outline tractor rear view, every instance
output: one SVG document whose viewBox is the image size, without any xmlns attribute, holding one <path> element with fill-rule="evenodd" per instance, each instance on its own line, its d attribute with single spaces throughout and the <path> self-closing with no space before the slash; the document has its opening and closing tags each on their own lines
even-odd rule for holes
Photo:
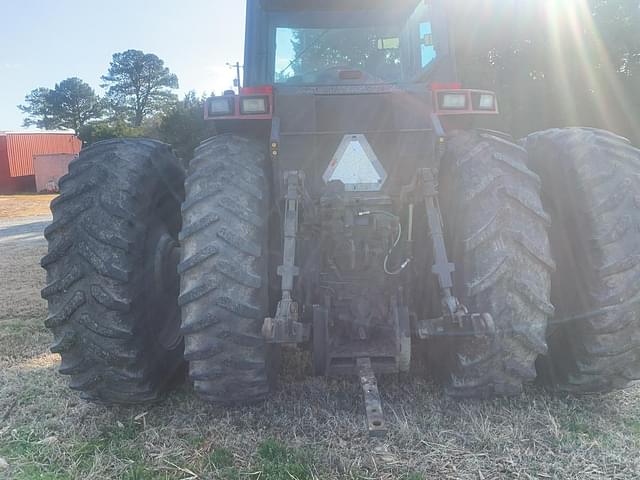
<svg viewBox="0 0 640 480">
<path fill-rule="evenodd" d="M 573 128 L 536 133 L 518 143 L 505 134 L 486 129 L 498 115 L 498 102 L 493 92 L 464 89 L 459 85 L 445 6 L 441 0 L 339 1 L 248 0 L 244 89 L 208 100 L 204 118 L 215 122 L 219 135 L 200 144 L 185 173 L 169 146 L 150 140 L 111 140 L 86 148 L 60 183 L 62 194 L 52 204 L 54 219 L 46 232 L 50 251 L 41 263 L 47 270 L 48 326 L 56 337 L 52 350 L 62 356 L 61 373 L 72 376 L 70 385 L 87 399 L 107 403 L 154 402 L 187 371 L 197 393 L 216 403 L 233 404 L 262 401 L 273 388 L 281 348 L 294 345 L 310 351 L 315 375 L 361 377 L 370 432 L 386 430 L 375 375 L 409 371 L 441 378 L 448 393 L 459 398 L 515 395 L 538 376 L 559 389 L 580 393 L 608 391 L 640 378 L 640 244 L 637 240 L 640 223 L 640 152 L 624 139 L 604 131 Z"/>
</svg>

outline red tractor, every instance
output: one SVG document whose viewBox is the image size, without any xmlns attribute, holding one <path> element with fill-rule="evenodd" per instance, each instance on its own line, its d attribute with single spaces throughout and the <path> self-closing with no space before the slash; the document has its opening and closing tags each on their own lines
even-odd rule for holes
<svg viewBox="0 0 640 480">
<path fill-rule="evenodd" d="M 61 373 L 71 376 L 71 387 L 90 400 L 108 403 L 153 402 L 183 374 L 185 363 L 197 393 L 214 402 L 236 404 L 263 400 L 273 387 L 281 347 L 295 344 L 310 351 L 315 375 L 359 375 L 362 381 L 371 432 L 385 431 L 374 375 L 409 371 L 434 374 L 456 398 L 513 395 L 538 376 L 557 388 L 579 393 L 615 390 L 640 377 L 640 151 L 610 132 L 572 128 L 536 133 L 518 143 L 505 134 L 485 129 L 498 114 L 498 102 L 493 92 L 463 89 L 459 83 L 444 1 L 418 0 L 248 0 L 244 89 L 208 99 L 205 117 L 216 124 L 219 135 L 200 144 L 185 173 L 169 146 L 150 140 L 111 140 L 86 147 L 60 183 L 62 193 L 52 204 L 54 218 L 46 233 L 50 251 L 42 261 L 49 282 L 42 295 L 50 302 L 47 324 L 56 338 L 52 350 L 62 355 Z"/>
</svg>

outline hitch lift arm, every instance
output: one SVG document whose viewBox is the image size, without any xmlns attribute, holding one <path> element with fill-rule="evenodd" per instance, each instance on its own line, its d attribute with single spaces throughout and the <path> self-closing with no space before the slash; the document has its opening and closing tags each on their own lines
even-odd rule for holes
<svg viewBox="0 0 640 480">
<path fill-rule="evenodd" d="M 423 169 L 419 171 L 429 231 L 432 242 L 434 257 L 434 264 L 431 271 L 437 276 L 441 291 L 443 308 L 447 314 L 452 316 L 456 314 L 461 307 L 461 305 L 457 298 L 452 295 L 453 281 L 452 275 L 455 271 L 455 265 L 448 260 L 444 237 L 442 217 L 437 197 L 438 193 L 436 182 L 436 175 L 433 169 Z"/>
<path fill-rule="evenodd" d="M 434 319 L 418 320 L 416 326 L 418 337 L 424 340 L 435 337 L 441 337 L 466 336 L 471 337 L 495 334 L 495 328 L 491 316 L 487 313 L 469 313 L 468 309 L 458 299 L 453 293 L 453 279 L 452 275 L 455 271 L 455 264 L 449 262 L 444 236 L 442 216 L 438 200 L 437 175 L 437 170 L 425 168 L 418 171 L 413 183 L 404 189 L 403 196 L 412 195 L 417 196 L 424 202 L 429 233 L 432 243 L 434 263 L 431 272 L 436 275 L 441 293 L 442 316 Z M 413 215 L 413 204 L 409 204 L 409 210 Z"/>
<path fill-rule="evenodd" d="M 295 171 L 286 171 L 285 176 L 285 184 L 286 190 L 285 199 L 284 232 L 283 264 L 278 267 L 277 273 L 281 278 L 282 297 L 278 304 L 275 317 L 265 319 L 262 330 L 263 335 L 268 343 L 285 344 L 303 343 L 310 337 L 310 325 L 299 322 L 299 305 L 293 298 L 292 294 L 294 285 L 294 278 L 299 275 L 299 268 L 295 264 L 296 245 L 299 220 L 299 208 L 302 190 L 304 186 L 304 177 L 302 173 Z"/>
</svg>

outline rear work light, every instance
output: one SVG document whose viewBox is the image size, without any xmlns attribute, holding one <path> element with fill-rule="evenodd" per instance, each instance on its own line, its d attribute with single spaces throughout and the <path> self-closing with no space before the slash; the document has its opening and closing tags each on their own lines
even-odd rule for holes
<svg viewBox="0 0 640 480">
<path fill-rule="evenodd" d="M 495 115 L 499 114 L 497 97 L 495 93 L 490 91 L 482 90 L 463 89 L 450 87 L 440 89 L 439 85 L 437 89 L 432 86 L 433 97 L 437 115 L 479 115 L 486 114 Z"/>
<path fill-rule="evenodd" d="M 497 110 L 496 99 L 495 95 L 490 93 L 483 93 L 481 94 L 475 94 L 473 99 L 474 105 L 474 109 L 486 111 L 493 111 Z"/>
<path fill-rule="evenodd" d="M 240 114 L 246 115 L 267 114 L 269 111 L 269 96 L 253 96 L 251 97 L 241 97 L 240 104 Z"/>
<path fill-rule="evenodd" d="M 273 117 L 274 104 L 273 97 L 273 87 L 269 85 L 263 86 L 241 88 L 238 94 L 232 91 L 227 91 L 224 95 L 211 97 L 207 100 L 205 108 L 205 120 L 223 121 L 254 120 L 271 120 Z"/>
<path fill-rule="evenodd" d="M 468 108 L 467 103 L 467 93 L 442 93 L 439 97 L 440 108 L 444 110 L 464 110 Z"/>
<path fill-rule="evenodd" d="M 232 96 L 225 96 L 223 97 L 214 97 L 209 100 L 209 116 L 214 117 L 227 116 L 235 114 L 235 98 Z"/>
</svg>

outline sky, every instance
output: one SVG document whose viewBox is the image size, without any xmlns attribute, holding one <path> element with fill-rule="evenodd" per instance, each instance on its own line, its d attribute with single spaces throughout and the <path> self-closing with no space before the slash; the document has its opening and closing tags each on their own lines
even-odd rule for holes
<svg viewBox="0 0 640 480">
<path fill-rule="evenodd" d="M 0 130 L 22 130 L 23 114 L 16 108 L 31 90 L 40 87 L 53 88 L 55 84 L 69 77 L 78 76 L 102 94 L 100 76 L 106 75 L 113 53 L 134 49 L 158 55 L 180 80 L 179 95 L 194 90 L 199 93 L 214 91 L 219 93 L 231 87 L 236 73 L 225 64 L 243 60 L 245 0 L 21 0 L 3 2 L 1 15 L 3 19 L 0 35 Z"/>
</svg>

